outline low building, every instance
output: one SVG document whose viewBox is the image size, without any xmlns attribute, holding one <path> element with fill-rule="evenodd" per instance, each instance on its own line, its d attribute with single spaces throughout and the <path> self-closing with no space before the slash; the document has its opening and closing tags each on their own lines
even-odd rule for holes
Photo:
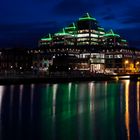
<svg viewBox="0 0 140 140">
<path fill-rule="evenodd" d="M 32 60 L 33 56 L 30 54 L 29 53 L 29 49 L 21 48 L 4 48 L 6 49 L 1 49 L 0 54 L 0 72 L 3 73 L 15 73 L 24 72 L 28 72 L 32 70 Z"/>
</svg>

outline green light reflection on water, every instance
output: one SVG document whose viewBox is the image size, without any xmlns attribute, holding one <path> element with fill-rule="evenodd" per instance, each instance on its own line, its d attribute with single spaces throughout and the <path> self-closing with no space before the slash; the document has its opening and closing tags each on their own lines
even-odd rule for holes
<svg viewBox="0 0 140 140">
<path fill-rule="evenodd" d="M 46 85 L 42 90 L 42 115 L 41 113 L 42 119 L 42 137 L 44 140 L 47 139 L 75 140 L 79 139 L 94 140 L 117 140 L 122 138 L 127 139 L 126 135 L 125 116 L 125 82 L 87 82 L 83 83 L 78 83 L 54 84 L 50 85 L 50 84 Z"/>
</svg>

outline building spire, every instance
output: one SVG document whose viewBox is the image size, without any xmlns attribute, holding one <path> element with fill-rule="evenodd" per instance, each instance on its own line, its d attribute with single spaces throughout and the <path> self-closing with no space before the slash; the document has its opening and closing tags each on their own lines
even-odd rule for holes
<svg viewBox="0 0 140 140">
<path fill-rule="evenodd" d="M 97 20 L 91 16 L 90 15 L 88 12 L 86 13 L 80 18 L 78 19 L 81 20 Z"/>
<path fill-rule="evenodd" d="M 111 29 L 107 32 L 106 33 L 104 36 L 115 36 L 120 37 L 120 35 L 113 33 L 115 32 Z"/>
</svg>

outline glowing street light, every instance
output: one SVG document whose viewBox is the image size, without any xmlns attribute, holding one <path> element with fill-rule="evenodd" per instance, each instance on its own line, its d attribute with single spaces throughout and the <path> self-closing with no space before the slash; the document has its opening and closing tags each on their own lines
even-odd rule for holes
<svg viewBox="0 0 140 140">
<path fill-rule="evenodd" d="M 125 60 L 125 64 L 128 64 L 130 62 L 127 60 Z"/>
<path fill-rule="evenodd" d="M 138 61 L 137 60 L 135 70 L 138 71 L 139 71 L 139 66 L 140 62 Z"/>
<path fill-rule="evenodd" d="M 140 63 L 138 60 L 136 63 L 136 65 L 139 65 Z"/>
<path fill-rule="evenodd" d="M 129 62 L 130 61 L 126 60 L 124 61 L 125 67 L 124 65 L 124 70 L 126 73 L 126 67 Z"/>
</svg>

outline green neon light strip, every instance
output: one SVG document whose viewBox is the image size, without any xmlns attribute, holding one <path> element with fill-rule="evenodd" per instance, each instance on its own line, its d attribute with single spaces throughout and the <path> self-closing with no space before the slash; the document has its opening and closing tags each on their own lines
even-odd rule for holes
<svg viewBox="0 0 140 140">
<path fill-rule="evenodd" d="M 90 13 L 86 13 L 87 16 L 85 17 L 79 18 L 79 20 L 96 20 L 96 19 L 91 17 L 89 14 Z"/>
<path fill-rule="evenodd" d="M 76 29 L 76 27 L 67 27 L 64 29 Z"/>
<path fill-rule="evenodd" d="M 43 38 L 40 40 L 45 41 L 51 41 L 53 39 L 51 38 Z"/>
<path fill-rule="evenodd" d="M 107 32 L 105 33 L 108 34 L 114 34 L 114 33 L 112 29 Z"/>
<path fill-rule="evenodd" d="M 73 23 L 73 27 L 76 28 L 75 23 Z"/>
<path fill-rule="evenodd" d="M 124 42 L 128 42 L 126 40 L 123 39 L 120 41 Z"/>
<path fill-rule="evenodd" d="M 104 28 L 99 27 L 97 28 L 104 31 Z"/>
<path fill-rule="evenodd" d="M 113 35 L 114 33 L 112 29 L 110 31 Z"/>
<path fill-rule="evenodd" d="M 95 18 L 87 17 L 83 18 L 79 18 L 79 20 L 97 20 Z"/>
<path fill-rule="evenodd" d="M 43 41 L 51 41 L 52 39 L 51 34 L 47 35 L 50 37 L 46 37 L 40 39 Z"/>
<path fill-rule="evenodd" d="M 69 35 L 71 34 L 65 33 L 55 33 L 55 35 Z"/>
<path fill-rule="evenodd" d="M 77 27 L 67 27 L 64 29 L 75 29 Z"/>
<path fill-rule="evenodd" d="M 71 27 L 67 27 L 64 29 L 76 29 L 75 23 L 73 23 Z"/>
<path fill-rule="evenodd" d="M 49 38 L 52 38 L 50 32 L 49 34 Z"/>
<path fill-rule="evenodd" d="M 61 33 L 61 31 L 57 33 L 54 34 L 56 35 L 71 35 L 67 33 L 66 34 L 64 27 Z"/>
<path fill-rule="evenodd" d="M 106 34 L 102 36 L 115 36 L 120 37 L 120 35 L 116 34 Z"/>
<path fill-rule="evenodd" d="M 103 36 L 115 36 L 120 37 L 120 35 L 114 33 L 112 29 Z"/>
</svg>

